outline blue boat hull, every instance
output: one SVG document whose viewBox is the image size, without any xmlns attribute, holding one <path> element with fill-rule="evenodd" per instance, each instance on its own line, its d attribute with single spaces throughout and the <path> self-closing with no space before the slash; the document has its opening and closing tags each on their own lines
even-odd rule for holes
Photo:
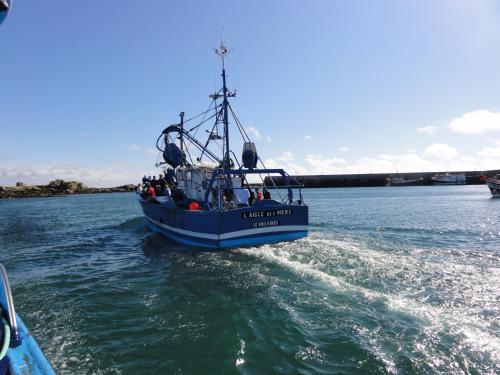
<svg viewBox="0 0 500 375">
<path fill-rule="evenodd" d="M 151 230 L 162 234 L 177 242 L 192 246 L 211 248 L 225 248 L 245 246 L 251 246 L 299 239 L 308 235 L 308 207 L 304 205 L 284 205 L 275 201 L 260 201 L 250 207 L 238 208 L 221 212 L 215 211 L 192 211 L 181 209 L 170 203 L 162 204 L 138 198 Z"/>
<path fill-rule="evenodd" d="M 17 320 L 21 345 L 9 348 L 8 353 L 7 352 L 9 363 L 8 370 L 10 375 L 55 375 L 55 372 L 46 358 L 35 340 L 24 324 L 20 317 L 17 315 Z"/>
<path fill-rule="evenodd" d="M 47 359 L 42 352 L 34 338 L 21 319 L 15 312 L 13 300 L 6 270 L 2 264 L 0 264 L 0 369 L 0 375 L 53 375 L 55 373 Z"/>
</svg>

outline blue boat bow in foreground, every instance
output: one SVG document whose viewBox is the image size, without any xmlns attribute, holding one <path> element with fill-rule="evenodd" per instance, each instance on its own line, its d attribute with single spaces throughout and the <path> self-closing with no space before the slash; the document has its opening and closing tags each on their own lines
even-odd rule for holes
<svg viewBox="0 0 500 375">
<path fill-rule="evenodd" d="M 7 274 L 4 267 L 0 263 L 0 275 L 1 279 L 0 296 L 1 323 L 0 328 L 1 339 L 0 360 L 0 375 L 51 375 L 55 373 L 50 364 L 42 352 L 35 340 L 29 332 L 21 319 L 15 312 Z"/>
</svg>

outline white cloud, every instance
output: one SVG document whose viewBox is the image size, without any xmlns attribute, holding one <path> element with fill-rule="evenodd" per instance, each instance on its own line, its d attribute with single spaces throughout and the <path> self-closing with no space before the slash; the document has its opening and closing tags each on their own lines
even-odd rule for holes
<svg viewBox="0 0 500 375">
<path fill-rule="evenodd" d="M 446 144 L 436 143 L 426 148 L 424 152 L 418 153 L 414 150 L 407 150 L 401 154 L 381 154 L 375 157 L 367 156 L 351 160 L 335 157 L 329 157 L 319 154 L 309 154 L 302 160 L 297 160 L 291 152 L 285 152 L 279 156 L 266 161 L 266 167 L 283 168 L 292 175 L 331 174 L 381 173 L 436 171 L 449 171 L 480 170 L 497 169 L 500 165 L 500 144 L 496 147 L 483 148 L 479 153 L 481 157 L 476 157 L 464 155 L 459 155 L 456 149 Z"/>
<path fill-rule="evenodd" d="M 454 132 L 469 134 L 480 134 L 487 131 L 500 130 L 500 112 L 492 112 L 488 110 L 474 110 L 452 120 L 449 125 L 449 129 Z"/>
<path fill-rule="evenodd" d="M 309 164 L 308 168 L 309 174 L 329 174 L 338 173 L 339 167 L 347 165 L 346 159 L 333 157 L 331 158 L 325 157 L 320 154 L 308 154 L 305 159 Z"/>
<path fill-rule="evenodd" d="M 377 157 L 371 157 L 367 156 L 358 158 L 352 161 L 348 161 L 342 158 L 330 158 L 318 157 L 316 158 L 306 157 L 306 161 L 310 164 L 311 174 L 345 174 L 368 173 L 384 173 L 400 171 L 414 172 L 429 168 L 430 171 L 436 166 L 432 163 L 415 154 L 408 153 L 400 155 L 396 154 L 382 154 Z"/>
<path fill-rule="evenodd" d="M 393 155 L 387 154 L 380 154 L 378 157 L 383 160 L 392 160 L 394 159 Z"/>
<path fill-rule="evenodd" d="M 307 134 L 304 138 L 304 140 L 308 141 L 312 140 L 312 136 L 308 134 L 308 136 Z"/>
<path fill-rule="evenodd" d="M 344 164 L 336 165 L 333 173 L 337 174 L 366 173 L 385 173 L 406 172 L 433 171 L 455 171 L 470 170 L 495 169 L 495 163 L 491 160 L 486 161 L 471 157 L 467 157 L 457 156 L 456 158 L 447 160 L 443 159 L 430 158 L 414 153 L 404 153 L 402 154 L 383 154 L 376 157 L 365 156 L 352 161 L 348 161 Z M 500 161 L 497 157 L 497 166 Z"/>
<path fill-rule="evenodd" d="M 0 185 L 12 185 L 19 181 L 31 184 L 45 184 L 54 179 L 73 180 L 80 181 L 89 186 L 96 187 L 109 187 L 133 183 L 137 183 L 146 170 L 151 175 L 157 173 L 146 168 L 138 167 L 131 167 L 128 165 L 115 164 L 100 168 L 93 168 L 72 164 L 54 163 L 56 164 L 36 165 L 26 165 L 0 166 Z"/>
<path fill-rule="evenodd" d="M 429 126 L 424 126 L 417 129 L 418 132 L 430 135 L 434 135 L 439 129 L 439 127 L 438 126 L 428 125 Z"/>
<path fill-rule="evenodd" d="M 339 151 L 344 153 L 348 151 L 349 151 L 349 147 L 345 146 L 343 146 L 339 148 Z"/>
<path fill-rule="evenodd" d="M 264 163 L 267 168 L 283 168 L 289 173 L 293 175 L 303 175 L 308 174 L 307 169 L 302 166 L 298 163 L 296 161 L 292 153 L 287 150 L 280 155 L 276 157 L 265 160 Z"/>
<path fill-rule="evenodd" d="M 139 151 L 141 149 L 140 146 L 139 146 L 135 144 L 131 144 L 127 147 L 131 150 L 134 151 Z"/>
<path fill-rule="evenodd" d="M 480 156 L 484 157 L 499 158 L 500 160 L 500 145 L 496 147 L 485 147 L 481 149 L 478 153 Z"/>
<path fill-rule="evenodd" d="M 276 159 L 283 162 L 289 162 L 294 161 L 294 159 L 293 154 L 289 151 L 284 151 L 281 156 L 277 157 Z"/>
<path fill-rule="evenodd" d="M 267 135 L 266 140 L 268 143 L 271 143 L 272 139 L 269 135 L 268 137 Z"/>
<path fill-rule="evenodd" d="M 500 143 L 490 147 L 484 147 L 478 152 L 476 157 L 465 155 L 459 155 L 456 149 L 445 144 L 436 144 L 429 146 L 423 153 L 407 152 L 400 154 L 382 154 L 374 157 L 368 156 L 358 158 L 351 160 L 335 157 L 329 157 L 319 154 L 308 154 L 304 159 L 298 160 L 289 150 L 275 157 L 264 161 L 267 168 L 282 168 L 292 175 L 374 173 L 416 172 L 423 171 L 452 171 L 497 169 L 500 165 Z M 0 164 L 0 185 L 14 185 L 18 180 L 30 184 L 45 184 L 54 179 L 58 178 L 81 181 L 90 186 L 115 186 L 137 182 L 143 174 L 152 175 L 158 174 L 158 170 L 151 170 L 149 161 L 142 165 L 128 165 L 116 163 L 112 163 L 105 167 L 90 167 L 72 164 L 23 165 L 5 166 Z"/>
<path fill-rule="evenodd" d="M 249 127 L 245 128 L 245 130 L 248 135 L 252 140 L 252 138 L 255 140 L 261 140 L 262 138 L 260 131 L 257 128 L 253 127 Z"/>
<path fill-rule="evenodd" d="M 427 156 L 433 157 L 446 160 L 450 160 L 455 158 L 458 156 L 458 152 L 456 148 L 450 146 L 444 143 L 436 143 L 431 145 L 426 148 L 424 154 Z"/>
</svg>

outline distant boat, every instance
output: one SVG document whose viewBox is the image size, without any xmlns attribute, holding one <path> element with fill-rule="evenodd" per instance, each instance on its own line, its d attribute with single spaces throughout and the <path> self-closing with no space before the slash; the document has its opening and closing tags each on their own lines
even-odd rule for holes
<svg viewBox="0 0 500 375">
<path fill-rule="evenodd" d="M 433 184 L 436 185 L 462 185 L 466 184 L 466 179 L 465 174 L 452 174 L 446 173 L 444 174 L 438 174 L 432 177 L 431 179 Z"/>
<path fill-rule="evenodd" d="M 492 197 L 499 198 L 500 198 L 500 174 L 498 174 L 494 177 L 485 176 L 481 176 L 481 179 L 486 183 L 489 188 L 492 195 Z"/>
<path fill-rule="evenodd" d="M 55 373 L 50 364 L 42 352 L 37 343 L 20 318 L 15 312 L 8 278 L 4 266 L 0 263 L 0 310 L 1 314 L 0 333 L 0 374 L 17 375 L 53 375 Z"/>
<path fill-rule="evenodd" d="M 158 137 L 156 145 L 165 160 L 155 166 L 170 166 L 159 171 L 167 176 L 161 180 L 143 178 L 145 190 L 136 194 L 151 229 L 183 244 L 214 249 L 242 246 L 250 246 L 298 239 L 308 235 L 308 207 L 304 202 L 299 184 L 293 185 L 288 183 L 289 175 L 282 169 L 265 167 L 245 129 L 233 111 L 228 99 L 236 95 L 226 87 L 224 60 L 229 51 L 223 44 L 215 51 L 222 59 L 222 88 L 210 97 L 212 101 L 208 110 L 190 119 L 201 118 L 201 122 L 187 129 L 183 111 L 180 115 L 180 123 L 168 126 Z M 240 163 L 229 143 L 229 115 L 233 119 L 234 128 L 243 137 L 243 149 Z M 273 198 L 266 189 L 253 191 L 247 176 L 268 176 L 273 186 L 266 186 L 261 182 L 262 188 L 273 189 Z M 214 122 L 207 131 L 208 135 L 204 141 L 195 138 L 197 130 L 212 117 Z M 276 186 L 270 174 L 280 174 L 285 186 Z M 285 190 L 283 195 L 279 189 Z"/>
<path fill-rule="evenodd" d="M 387 180 L 387 186 L 420 186 L 425 184 L 424 178 L 422 177 L 410 178 L 399 176 L 389 176 Z"/>
</svg>

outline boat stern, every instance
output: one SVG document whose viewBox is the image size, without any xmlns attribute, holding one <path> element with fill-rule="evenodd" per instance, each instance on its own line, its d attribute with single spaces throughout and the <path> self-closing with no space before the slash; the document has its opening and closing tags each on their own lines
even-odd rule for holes
<svg viewBox="0 0 500 375">
<path fill-rule="evenodd" d="M 294 240 L 308 236 L 308 205 L 283 204 L 261 201 L 251 207 L 226 211 L 222 213 L 221 228 L 219 239 L 219 247 L 224 248 L 246 246 L 254 246 L 263 244 Z"/>
</svg>

